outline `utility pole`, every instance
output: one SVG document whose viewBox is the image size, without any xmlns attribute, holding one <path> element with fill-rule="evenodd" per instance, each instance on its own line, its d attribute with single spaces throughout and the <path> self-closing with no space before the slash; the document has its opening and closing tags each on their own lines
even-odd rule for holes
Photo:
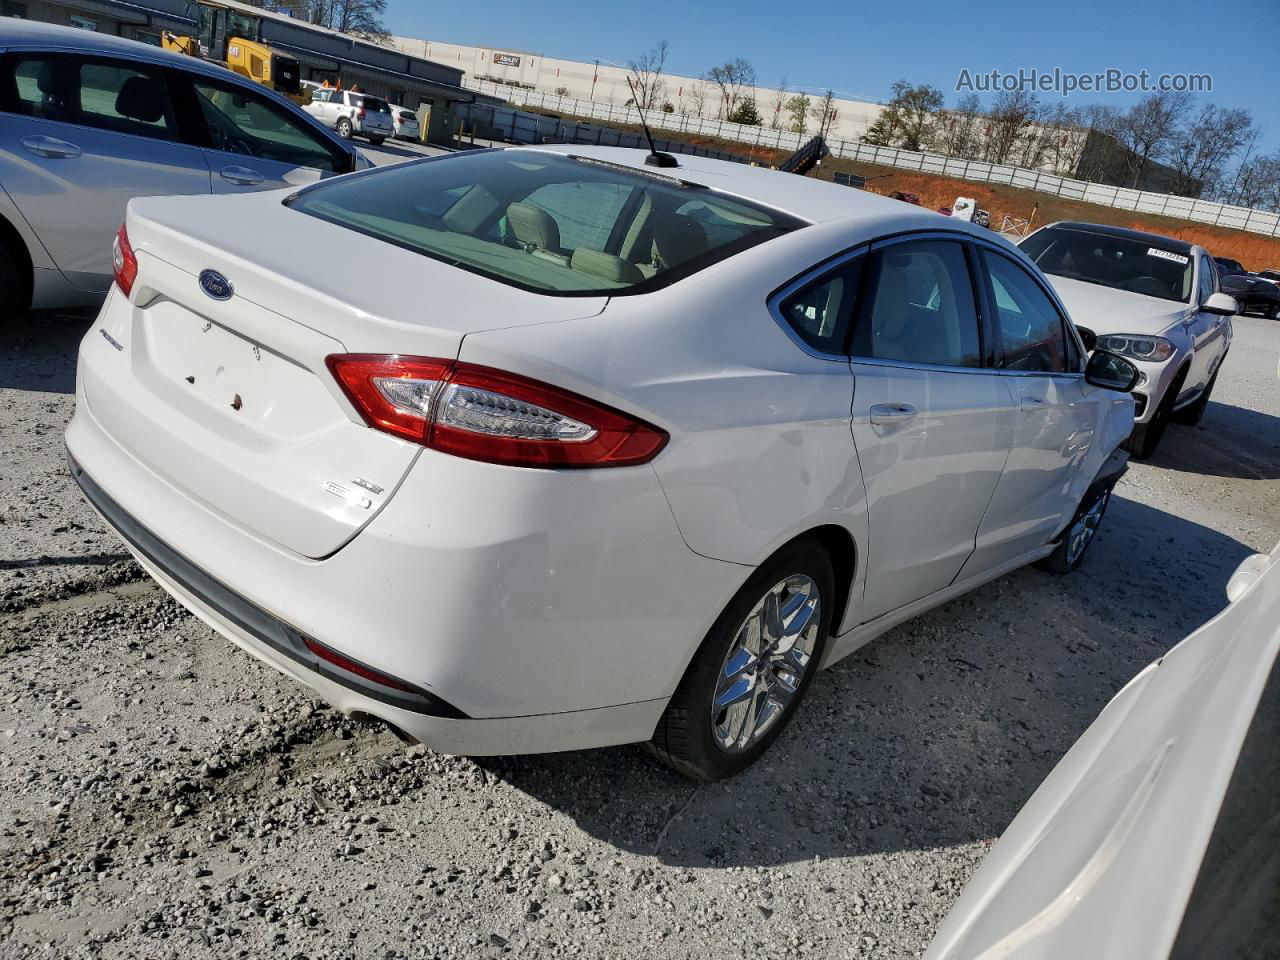
<svg viewBox="0 0 1280 960">
<path fill-rule="evenodd" d="M 590 98 L 594 102 L 594 92 L 598 75 L 598 69 L 600 60 L 597 57 L 594 61 L 593 71 L 593 75 Z"/>
</svg>

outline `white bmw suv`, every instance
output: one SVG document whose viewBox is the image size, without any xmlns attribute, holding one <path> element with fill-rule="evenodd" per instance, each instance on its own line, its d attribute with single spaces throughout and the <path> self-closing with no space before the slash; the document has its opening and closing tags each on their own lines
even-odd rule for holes
<svg viewBox="0 0 1280 960">
<path fill-rule="evenodd" d="M 818 672 L 903 620 L 1033 560 L 1065 573 L 1081 562 L 1125 463 L 1136 368 L 1103 350 L 1090 357 L 1048 283 L 1024 255 L 986 230 L 873 195 L 746 165 L 617 149 L 556 146 L 470 152 L 398 165 L 299 190 L 205 202 L 180 197 L 134 201 L 116 246 L 117 284 L 80 351 L 77 410 L 66 436 L 74 478 L 155 579 L 215 629 L 349 713 L 373 716 L 440 751 L 475 754 L 554 751 L 639 741 L 687 776 L 709 781 L 741 771 L 776 739 Z M 319 268 L 315 248 L 343 250 L 344 271 Z M 398 282 L 349 284 L 349 277 L 416 277 L 413 292 Z"/>
<path fill-rule="evenodd" d="M 1135 230 L 1090 223 L 1060 222 L 1043 227 L 1020 242 L 1020 247 L 1049 277 L 1075 321 L 1097 334 L 1097 346 L 1134 360 L 1141 374 L 1134 394 L 1137 408 L 1130 450 L 1138 460 L 1153 455 L 1171 420 L 1194 425 L 1202 418 L 1232 339 L 1231 317 L 1240 310 L 1236 299 L 1220 291 L 1217 265 L 1206 249 L 1185 242 Z"/>
</svg>

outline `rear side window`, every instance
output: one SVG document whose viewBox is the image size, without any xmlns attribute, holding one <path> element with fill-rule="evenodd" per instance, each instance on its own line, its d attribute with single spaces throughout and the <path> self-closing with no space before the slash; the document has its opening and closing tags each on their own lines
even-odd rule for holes
<svg viewBox="0 0 1280 960">
<path fill-rule="evenodd" d="M 845 353 L 850 321 L 864 258 L 858 257 L 833 272 L 811 282 L 782 301 L 779 310 L 784 320 L 801 340 L 821 353 L 841 355 Z"/>
<path fill-rule="evenodd" d="M 14 80 L 4 107 L 12 112 L 48 120 L 134 135 L 170 140 L 178 139 L 175 115 L 162 74 L 158 70 L 136 63 L 58 54 L 18 54 L 9 58 Z"/>
<path fill-rule="evenodd" d="M 1005 257 L 983 250 L 981 255 L 990 281 L 990 289 L 1003 351 L 1000 367 L 1004 369 L 1032 372 L 1063 372 L 1074 369 L 1073 353 L 1069 345 L 1062 317 L 1044 290 L 1023 268 Z"/>
<path fill-rule="evenodd" d="M 971 367 L 982 366 L 976 303 L 964 250 L 958 242 L 943 240 L 925 240 L 900 243 L 873 253 L 868 266 L 870 278 L 854 332 L 852 352 L 855 356 L 917 364 Z"/>
<path fill-rule="evenodd" d="M 639 293 L 663 286 L 753 246 L 804 226 L 804 220 L 667 175 L 621 165 L 525 148 L 466 153 L 401 165 L 307 189 L 286 202 L 294 209 L 415 252 L 521 288 L 561 295 Z"/>
</svg>

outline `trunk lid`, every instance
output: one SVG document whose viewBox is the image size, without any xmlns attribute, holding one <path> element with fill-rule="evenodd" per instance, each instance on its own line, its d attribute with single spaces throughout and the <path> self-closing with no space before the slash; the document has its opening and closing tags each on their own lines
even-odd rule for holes
<svg viewBox="0 0 1280 960">
<path fill-rule="evenodd" d="M 324 364 L 328 354 L 349 352 L 392 353 L 455 358 L 465 335 L 481 330 L 591 316 L 603 309 L 605 298 L 557 298 L 524 292 L 282 207 L 284 192 L 220 198 L 154 198 L 130 204 L 127 229 L 140 266 L 131 304 L 116 292 L 101 321 L 104 331 L 127 352 L 128 373 L 84 377 L 88 405 L 109 433 L 147 466 L 247 531 L 309 558 L 324 558 L 347 544 L 389 501 L 421 448 L 368 427 L 350 405 Z M 229 299 L 215 299 L 199 283 L 204 271 L 216 271 L 233 288 Z"/>
</svg>

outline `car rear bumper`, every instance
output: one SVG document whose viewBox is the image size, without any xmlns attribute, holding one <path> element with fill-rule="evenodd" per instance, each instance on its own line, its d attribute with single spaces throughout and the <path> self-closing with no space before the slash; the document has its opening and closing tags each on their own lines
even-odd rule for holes
<svg viewBox="0 0 1280 960">
<path fill-rule="evenodd" d="M 67 432 L 67 446 L 87 495 L 156 580 L 211 627 L 344 710 L 377 716 L 437 750 L 474 754 L 554 751 L 647 740 L 697 645 L 750 569 L 698 556 L 685 546 L 651 467 L 559 472 L 496 467 L 424 450 L 389 504 L 358 537 L 324 560 L 310 560 L 256 535 L 178 487 L 139 460 L 113 437 L 78 390 L 77 411 Z M 409 695 L 358 682 L 314 656 L 307 638 L 406 687 Z"/>
</svg>

